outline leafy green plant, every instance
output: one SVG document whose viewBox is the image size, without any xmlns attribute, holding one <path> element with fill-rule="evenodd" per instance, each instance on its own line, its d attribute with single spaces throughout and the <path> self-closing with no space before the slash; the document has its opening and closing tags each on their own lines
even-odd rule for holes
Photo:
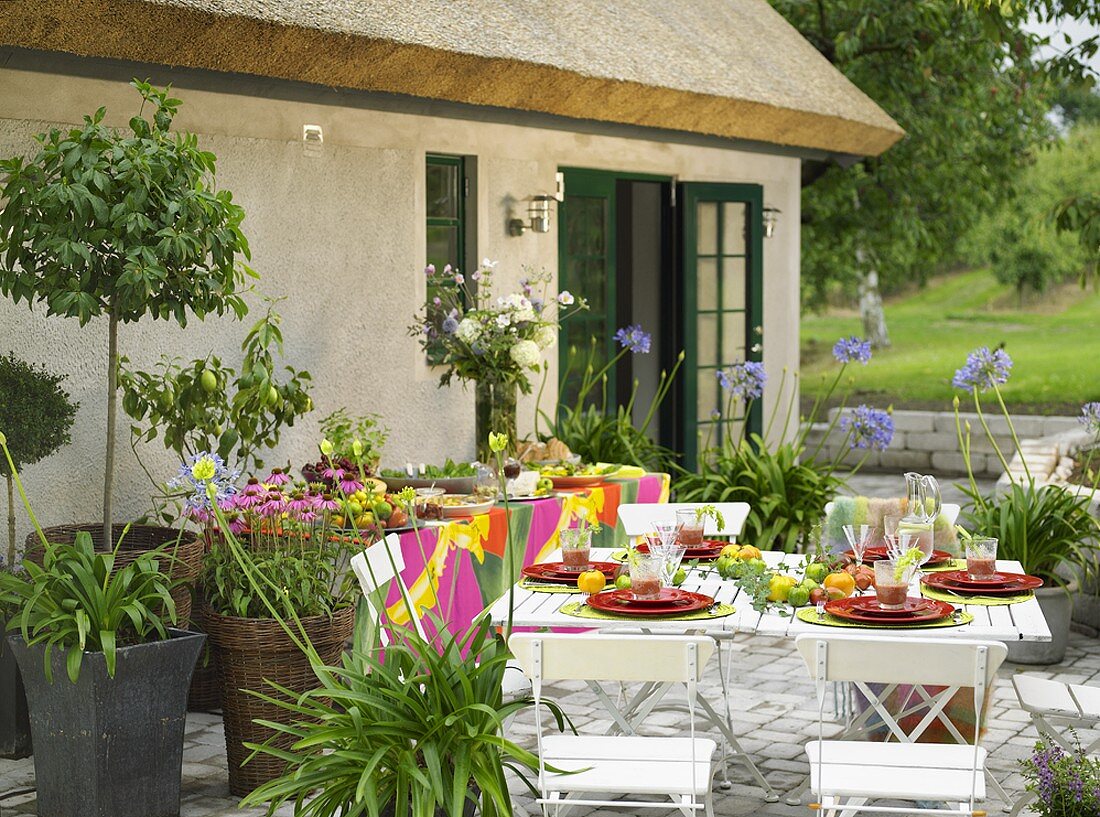
<svg viewBox="0 0 1100 817">
<path fill-rule="evenodd" d="M 284 337 L 280 326 L 281 318 L 270 302 L 266 313 L 252 326 L 241 346 L 243 357 L 239 373 L 213 354 L 181 366 L 176 359 L 163 358 L 155 374 L 132 370 L 126 357 L 120 358 L 120 379 L 124 412 L 137 422 L 131 426 L 131 443 L 137 455 L 137 443 L 161 438 L 166 448 L 181 458 L 205 451 L 214 451 L 224 459 L 233 459 L 249 469 L 262 469 L 264 452 L 278 444 L 283 428 L 292 427 L 297 419 L 313 409 L 308 390 L 311 380 L 309 372 L 286 366 L 283 378 L 277 372 L 276 355 L 283 356 Z"/>
<path fill-rule="evenodd" d="M 624 405 L 608 406 L 607 379 L 620 359 L 628 353 L 649 353 L 649 336 L 637 327 L 632 327 L 634 334 L 621 335 L 621 351 L 601 367 L 597 368 L 598 353 L 596 338 L 592 341 L 585 360 L 580 360 L 576 349 L 571 347 L 565 370 L 559 377 L 559 398 L 556 416 L 552 418 L 540 410 L 539 415 L 549 426 L 548 438 L 558 438 L 585 462 L 605 462 L 637 465 L 654 472 L 672 472 L 679 455 L 649 437 L 649 429 L 671 387 L 684 358 L 681 352 L 671 371 L 661 373 L 656 390 L 640 426 L 634 425 L 633 412 L 640 383 L 635 379 L 629 399 Z M 574 386 L 578 388 L 572 405 L 566 404 L 563 398 Z M 580 374 L 579 387 L 571 380 Z"/>
<path fill-rule="evenodd" d="M 9 448 L 13 465 L 9 467 L 5 459 L 0 457 L 0 474 L 4 474 L 7 485 L 8 523 L 8 543 L 6 565 L 9 569 L 14 568 L 17 555 L 14 472 L 45 458 L 70 442 L 69 432 L 78 407 L 60 385 L 66 376 L 53 374 L 45 368 L 26 363 L 12 353 L 0 358 L 0 428 L 10 437 Z"/>
<path fill-rule="evenodd" d="M 1041 817 L 1092 817 L 1100 812 L 1100 760 L 1090 756 L 1082 747 L 1077 732 L 1070 730 L 1072 742 L 1067 752 L 1056 742 L 1046 737 L 1036 743 L 1030 756 L 1020 761 L 1026 791 L 1035 795 L 1036 799 L 1028 811 Z"/>
<path fill-rule="evenodd" d="M 375 414 L 369 414 L 353 417 L 342 407 L 323 419 L 320 424 L 320 429 L 323 436 L 332 446 L 332 454 L 325 454 L 333 461 L 347 460 L 354 462 L 362 462 L 370 466 L 376 466 L 381 457 L 381 453 L 389 435 L 389 429 L 381 423 L 381 418 Z"/>
<path fill-rule="evenodd" d="M 44 303 L 48 314 L 77 318 L 82 327 L 98 316 L 108 318 L 107 409 L 103 515 L 104 542 L 112 542 L 112 483 L 114 471 L 118 365 L 118 324 L 135 322 L 146 316 L 187 325 L 189 311 L 198 318 L 230 311 L 240 319 L 248 310 L 238 290 L 251 272 L 237 257 L 249 258 L 248 244 L 239 227 L 245 215 L 228 191 L 215 189 L 215 155 L 199 148 L 197 136 L 170 130 L 181 102 L 164 91 L 136 79 L 132 84 L 152 111 L 150 120 L 139 114 L 130 119 L 128 135 L 104 125 L 105 108 L 85 118 L 82 126 L 63 131 L 56 128 L 38 135 L 39 151 L 29 162 L 20 156 L 0 162 L 0 197 L 6 204 L 0 211 L 0 292 L 17 302 Z"/>
</svg>

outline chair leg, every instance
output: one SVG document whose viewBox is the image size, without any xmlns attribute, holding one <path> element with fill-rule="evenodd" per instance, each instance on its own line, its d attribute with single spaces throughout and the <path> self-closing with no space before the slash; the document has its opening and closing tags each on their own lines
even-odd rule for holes
<svg viewBox="0 0 1100 817">
<path fill-rule="evenodd" d="M 1008 813 L 1012 811 L 1012 801 L 1003 787 L 990 770 L 986 769 L 986 779 L 988 784 L 996 793 L 999 798 L 1002 802 L 1002 811 Z"/>
<path fill-rule="evenodd" d="M 713 792 L 709 790 L 708 791 L 704 800 L 705 817 L 714 817 L 713 804 Z"/>
<path fill-rule="evenodd" d="M 1030 792 L 1025 792 L 1016 802 L 1011 811 L 1012 817 L 1016 817 L 1021 813 L 1024 808 L 1034 802 L 1038 799 L 1037 794 Z"/>
<path fill-rule="evenodd" d="M 864 805 L 868 802 L 868 798 L 862 797 L 854 797 L 848 798 L 844 806 L 857 807 L 857 808 Z M 841 817 L 854 817 L 857 812 L 849 808 L 845 808 L 841 812 Z"/>
</svg>

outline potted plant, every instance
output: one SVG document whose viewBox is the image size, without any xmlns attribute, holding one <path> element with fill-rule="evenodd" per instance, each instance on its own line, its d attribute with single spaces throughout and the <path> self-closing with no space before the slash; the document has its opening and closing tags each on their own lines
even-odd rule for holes
<svg viewBox="0 0 1100 817">
<path fill-rule="evenodd" d="M 82 126 L 63 131 L 55 128 L 36 137 L 40 149 L 30 161 L 17 157 L 0 162 L 0 198 L 6 202 L 0 213 L 0 292 L 16 301 L 43 305 L 49 314 L 76 318 L 82 326 L 99 317 L 107 318 L 107 412 L 103 507 L 97 546 L 109 551 L 124 527 L 113 525 L 112 486 L 115 464 L 120 326 L 149 316 L 186 325 L 191 314 L 201 320 L 207 315 L 231 312 L 240 318 L 248 311 L 240 291 L 246 275 L 254 275 L 237 257 L 249 258 L 248 244 L 239 227 L 245 215 L 228 191 L 215 188 L 215 156 L 199 148 L 197 136 L 169 130 L 181 101 L 144 82 L 132 82 L 142 99 L 142 110 L 130 120 L 127 134 L 104 125 L 104 107 L 84 119 Z M 158 540 L 152 537 L 141 545 L 155 547 L 176 537 L 171 531 Z M 60 534 L 71 539 L 71 529 Z"/>
<path fill-rule="evenodd" d="M 1053 636 L 1051 642 L 1009 644 L 1009 660 L 1017 663 L 1050 664 L 1062 662 L 1067 647 L 1076 582 L 1065 577 L 1090 566 L 1100 530 L 1089 510 L 1088 498 L 1052 485 L 1038 485 L 1029 470 L 999 386 L 1007 382 L 1013 361 L 1004 350 L 982 347 L 972 352 L 952 380 L 955 387 L 971 393 L 979 424 L 1007 474 L 1009 461 L 992 434 L 982 406 L 981 393 L 991 391 L 1006 422 L 1014 448 L 1024 466 L 1023 479 L 1014 480 L 1001 495 L 984 495 L 978 488 L 971 465 L 972 429 L 970 422 L 960 420 L 958 395 L 954 399 L 957 439 L 966 466 L 969 484 L 963 489 L 969 499 L 962 516 L 973 532 L 998 539 L 998 558 L 1019 561 L 1026 573 L 1043 578 L 1045 586 L 1034 592 Z"/>
<path fill-rule="evenodd" d="M 319 425 L 323 439 L 321 460 L 302 466 L 302 473 L 307 482 L 321 484 L 333 490 L 335 484 L 331 477 L 324 476 L 326 472 L 337 468 L 349 473 L 357 473 L 361 481 L 377 474 L 382 452 L 389 435 L 389 430 L 375 413 L 351 417 L 345 408 L 340 408 L 323 419 Z"/>
<path fill-rule="evenodd" d="M 276 698 L 292 699 L 318 685 L 309 657 L 272 616 L 263 598 L 252 587 L 235 551 L 244 548 L 252 565 L 277 586 L 281 604 L 295 613 L 303 630 L 326 662 L 336 664 L 355 625 L 355 578 L 347 566 L 361 539 L 340 535 L 332 522 L 340 504 L 334 495 L 316 491 L 314 486 L 292 482 L 286 471 L 278 469 L 264 480 L 250 479 L 239 491 L 233 483 L 234 474 L 226 469 L 214 453 L 208 453 L 181 471 L 182 478 L 190 481 L 193 492 L 187 504 L 187 514 L 217 530 L 205 560 L 202 577 L 205 598 L 201 616 L 201 628 L 208 635 L 220 683 L 229 768 L 230 792 L 242 796 L 281 774 L 286 763 L 276 755 L 260 757 L 245 763 L 251 753 L 247 743 L 263 743 L 274 735 L 273 724 L 288 716 L 279 706 L 252 693 L 260 692 Z M 338 490 L 353 494 L 362 484 L 347 474 Z"/>
<path fill-rule="evenodd" d="M 8 539 L 5 559 L 1 568 L 13 572 L 18 569 L 15 505 L 15 472 L 48 456 L 69 442 L 69 433 L 77 408 L 60 385 L 65 378 L 20 360 L 13 353 L 0 359 L 0 427 L 12 435 L 9 446 L 14 467 L 9 467 L 5 458 L 0 458 L 0 474 L 4 475 L 7 487 L 7 523 Z M 0 638 L 0 757 L 19 758 L 31 754 L 31 739 L 25 694 L 15 658 L 4 639 Z M 7 615 L 0 609 L 0 633 L 4 628 Z"/>
<path fill-rule="evenodd" d="M 409 328 L 409 335 L 416 337 L 427 355 L 444 367 L 439 386 L 449 385 L 453 378 L 475 383 L 475 411 L 478 461 L 488 463 L 492 457 L 487 445 L 489 432 L 504 434 L 513 444 L 516 439 L 517 390 L 528 395 L 532 389 L 530 374 L 543 367 L 543 353 L 556 342 L 559 322 L 578 310 L 588 308 L 583 298 L 576 298 L 566 290 L 548 300 L 549 274 L 543 272 L 522 281 L 520 292 L 494 298 L 492 288 L 495 263 L 487 259 L 468 278 L 449 265 L 440 270 L 429 264 L 425 271 L 429 291 L 437 293 Z"/>
<path fill-rule="evenodd" d="M 187 685 L 204 636 L 170 628 L 175 611 L 170 591 L 172 580 L 162 569 L 155 552 L 143 553 L 119 571 L 113 570 L 114 552 L 95 551 L 90 535 L 83 531 L 72 544 L 46 544 L 42 567 L 28 561 L 23 575 L 0 573 L 0 602 L 13 610 L 7 642 L 17 658 L 27 691 L 33 740 L 38 813 L 58 817 L 167 817 L 178 815 Z M 15 481 L 39 536 L 43 536 L 16 475 Z M 10 468 L 15 469 L 3 435 L 0 441 Z"/>
<path fill-rule="evenodd" d="M 1100 760 L 1089 756 L 1082 750 L 1079 740 L 1074 732 L 1072 748 L 1068 752 L 1051 739 L 1037 741 L 1031 756 L 1020 761 L 1031 812 L 1042 817 L 1093 817 L 1100 812 Z"/>
</svg>

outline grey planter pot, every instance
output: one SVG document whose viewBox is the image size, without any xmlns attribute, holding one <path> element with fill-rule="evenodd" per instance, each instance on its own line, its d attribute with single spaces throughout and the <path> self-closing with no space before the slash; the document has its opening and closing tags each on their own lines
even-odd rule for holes
<svg viewBox="0 0 1100 817">
<path fill-rule="evenodd" d="M 178 817 L 182 760 L 188 685 L 205 636 L 180 630 L 170 630 L 170 639 L 119 649 L 115 678 L 109 678 L 102 653 L 86 653 L 76 685 L 68 681 L 63 651 L 55 650 L 51 658 L 54 683 L 48 683 L 44 674 L 44 645 L 27 646 L 19 634 L 8 637 L 23 676 L 29 702 L 39 817 Z"/>
<path fill-rule="evenodd" d="M 21 677 L 13 651 L 0 635 L 0 758 L 17 759 L 29 756 L 32 752 L 32 743 L 27 702 Z M 0 621 L 0 633 L 2 633 L 4 621 Z"/>
<path fill-rule="evenodd" d="M 1014 663 L 1034 665 L 1047 665 L 1061 663 L 1064 659 L 1068 644 L 1069 634 L 1073 611 L 1073 600 L 1078 588 L 1075 581 L 1066 588 L 1058 587 L 1044 587 L 1034 592 L 1052 635 L 1051 642 L 1015 642 L 1008 644 L 1008 660 Z"/>
</svg>

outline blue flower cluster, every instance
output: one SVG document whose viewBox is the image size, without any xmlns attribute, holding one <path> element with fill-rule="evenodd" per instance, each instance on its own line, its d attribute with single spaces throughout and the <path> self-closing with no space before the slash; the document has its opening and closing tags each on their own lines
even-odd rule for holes
<svg viewBox="0 0 1100 817">
<path fill-rule="evenodd" d="M 1083 405 L 1081 417 L 1078 419 L 1090 433 L 1100 435 L 1100 402 L 1090 402 Z"/>
<path fill-rule="evenodd" d="M 763 363 L 752 361 L 743 361 L 733 365 L 727 370 L 718 370 L 716 375 L 721 387 L 743 401 L 758 399 L 762 396 L 767 377 Z"/>
<path fill-rule="evenodd" d="M 839 427 L 850 435 L 850 447 L 854 449 L 871 449 L 883 452 L 890 444 L 894 435 L 894 423 L 889 412 L 865 405 L 860 405 L 849 414 L 842 415 Z"/>
<path fill-rule="evenodd" d="M 987 347 L 980 347 L 968 355 L 965 365 L 956 371 L 952 382 L 954 387 L 970 392 L 983 391 L 993 386 L 1005 383 L 1008 379 L 1013 363 L 1010 357 L 1004 350 L 999 348 L 992 351 Z"/>
<path fill-rule="evenodd" d="M 214 499 L 220 504 L 237 494 L 236 482 L 240 476 L 240 470 L 229 469 L 222 458 L 215 452 L 200 452 L 186 458 L 180 466 L 176 477 L 168 482 L 168 486 L 171 490 L 185 492 L 184 506 L 186 512 L 191 513 L 213 510 L 207 486 L 213 484 L 215 491 Z"/>
<path fill-rule="evenodd" d="M 651 346 L 651 334 L 645 331 L 638 325 L 629 325 L 620 329 L 615 333 L 614 338 L 622 348 L 626 349 L 635 354 L 646 354 L 650 352 Z"/>
<path fill-rule="evenodd" d="M 870 342 L 861 339 L 855 336 L 841 338 L 834 344 L 832 352 L 835 359 L 843 365 L 854 361 L 866 365 L 870 360 L 872 355 Z"/>
</svg>

